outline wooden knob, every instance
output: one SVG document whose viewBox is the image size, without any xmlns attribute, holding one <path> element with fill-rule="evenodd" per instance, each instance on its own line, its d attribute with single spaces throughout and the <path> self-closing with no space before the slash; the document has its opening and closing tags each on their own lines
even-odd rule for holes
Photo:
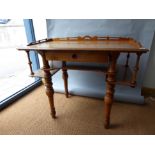
<svg viewBox="0 0 155 155">
<path fill-rule="evenodd" d="M 76 53 L 75 55 L 74 53 L 72 56 L 73 59 L 76 59 L 77 57 Z"/>
</svg>

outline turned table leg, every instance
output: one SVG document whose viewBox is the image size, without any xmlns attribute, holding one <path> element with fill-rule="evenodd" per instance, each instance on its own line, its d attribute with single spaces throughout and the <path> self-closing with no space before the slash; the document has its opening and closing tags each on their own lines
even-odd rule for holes
<svg viewBox="0 0 155 155">
<path fill-rule="evenodd" d="M 139 68 L 140 57 L 142 53 L 137 53 L 137 57 L 136 62 L 133 73 L 131 81 L 131 86 L 134 87 L 136 86 L 136 81 L 137 75 Z"/>
<path fill-rule="evenodd" d="M 51 112 L 52 118 L 56 118 L 56 113 L 54 103 L 54 92 L 53 85 L 51 77 L 50 68 L 48 61 L 46 59 L 44 54 L 42 54 L 43 63 L 44 77 L 45 81 L 44 85 L 45 85 L 46 94 L 48 97 L 51 110 Z"/>
<path fill-rule="evenodd" d="M 110 124 L 110 114 L 113 101 L 114 95 L 115 83 L 116 67 L 117 57 L 118 59 L 119 54 L 114 54 L 116 55 L 111 55 L 110 58 L 110 63 L 107 75 L 106 86 L 106 94 L 104 98 L 105 113 L 105 117 L 104 126 L 107 130 L 108 129 Z"/>
<path fill-rule="evenodd" d="M 30 69 L 31 75 L 34 75 L 34 73 L 32 69 L 32 63 L 30 59 L 30 53 L 29 52 L 31 51 L 26 51 L 28 60 L 29 67 Z"/>
<path fill-rule="evenodd" d="M 62 66 L 63 77 L 65 90 L 65 94 L 67 98 L 69 97 L 68 88 L 68 75 L 66 67 L 66 62 L 63 61 Z"/>
</svg>

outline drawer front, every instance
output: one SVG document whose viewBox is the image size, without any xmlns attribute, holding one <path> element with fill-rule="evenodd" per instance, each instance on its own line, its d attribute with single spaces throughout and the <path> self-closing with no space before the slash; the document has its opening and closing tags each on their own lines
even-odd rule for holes
<svg viewBox="0 0 155 155">
<path fill-rule="evenodd" d="M 107 53 L 103 54 L 104 53 L 87 52 L 65 52 L 67 51 L 63 52 L 52 52 L 48 51 L 50 52 L 46 52 L 46 59 L 49 60 L 55 60 L 64 61 L 79 62 L 93 62 L 104 63 L 108 63 L 108 55 Z"/>
</svg>

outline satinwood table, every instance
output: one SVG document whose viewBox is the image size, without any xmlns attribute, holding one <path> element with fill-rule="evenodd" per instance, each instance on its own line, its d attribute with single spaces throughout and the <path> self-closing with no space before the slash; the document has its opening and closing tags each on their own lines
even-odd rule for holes
<svg viewBox="0 0 155 155">
<path fill-rule="evenodd" d="M 64 82 L 65 92 L 66 97 L 68 97 L 68 78 L 67 69 L 87 70 L 102 71 L 105 73 L 106 87 L 106 91 L 104 99 L 104 127 L 109 129 L 110 121 L 110 114 L 114 96 L 115 85 L 118 84 L 126 85 L 132 87 L 136 87 L 136 78 L 139 67 L 140 56 L 148 51 L 148 49 L 144 48 L 140 43 L 135 40 L 131 38 L 121 37 L 111 37 L 107 36 L 103 37 L 95 36 L 81 36 L 77 37 L 57 38 L 45 39 L 36 41 L 31 43 L 24 47 L 19 47 L 18 50 L 22 50 L 26 51 L 28 57 L 29 65 L 32 77 L 40 77 L 44 78 L 44 82 L 46 93 L 48 97 L 51 109 L 52 118 L 56 118 L 56 112 L 54 104 L 54 92 L 52 84 L 52 76 L 60 69 L 62 69 Z M 29 53 L 31 50 L 35 51 L 41 55 L 43 63 L 43 67 L 40 70 L 33 72 L 31 65 L 32 63 L 30 59 Z M 65 62 L 82 62 L 97 63 L 106 64 L 107 67 L 99 68 L 95 67 L 81 66 L 67 66 Z M 123 68 L 123 76 L 121 80 L 116 78 L 117 73 L 119 69 L 117 61 L 121 53 L 126 53 L 126 61 L 124 65 L 119 68 Z M 128 62 L 131 54 L 133 54 L 136 56 L 135 67 L 131 70 L 131 74 L 130 79 L 127 73 L 130 67 Z M 55 60 L 62 61 L 62 68 L 51 68 L 49 64 L 49 60 Z"/>
</svg>

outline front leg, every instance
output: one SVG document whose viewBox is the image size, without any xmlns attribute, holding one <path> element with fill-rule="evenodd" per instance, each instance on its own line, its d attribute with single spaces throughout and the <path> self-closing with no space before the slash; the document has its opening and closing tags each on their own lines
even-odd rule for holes
<svg viewBox="0 0 155 155">
<path fill-rule="evenodd" d="M 46 94 L 48 97 L 51 110 L 51 112 L 52 118 L 56 118 L 56 113 L 54 103 L 54 92 L 53 85 L 51 77 L 50 68 L 49 64 L 45 57 L 44 52 L 42 55 L 43 63 L 44 77 L 45 81 L 44 85 L 45 85 Z"/>
<path fill-rule="evenodd" d="M 115 83 L 116 67 L 117 57 L 118 59 L 119 54 L 114 54 L 110 56 L 110 63 L 107 75 L 106 86 L 106 94 L 104 99 L 105 109 L 104 107 L 105 111 L 105 119 L 104 126 L 107 130 L 109 128 L 110 122 L 110 114 L 113 101 L 114 95 Z"/>
</svg>

